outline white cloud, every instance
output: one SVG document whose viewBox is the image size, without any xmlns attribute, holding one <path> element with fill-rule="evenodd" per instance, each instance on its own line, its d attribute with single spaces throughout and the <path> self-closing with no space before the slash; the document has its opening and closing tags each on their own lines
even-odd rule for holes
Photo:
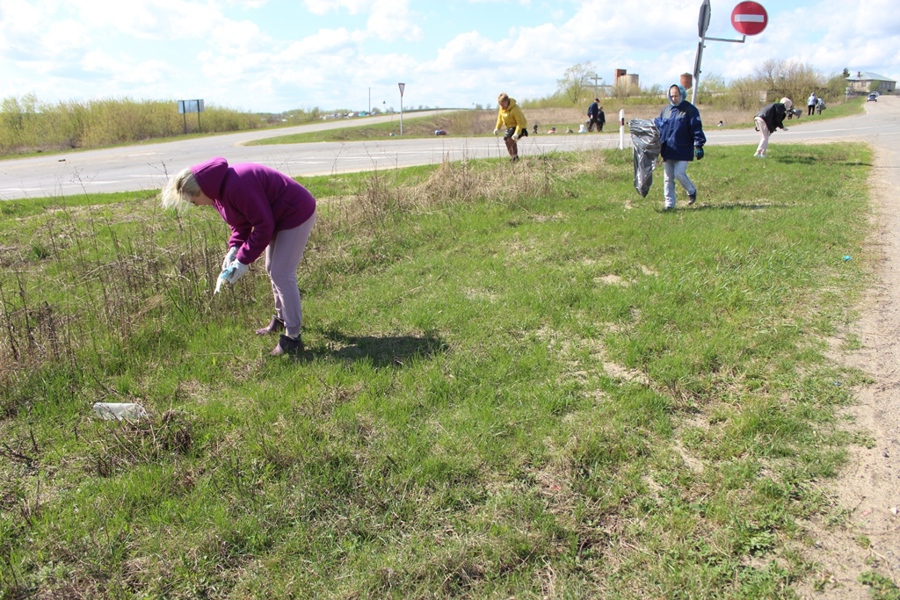
<svg viewBox="0 0 900 600">
<path fill-rule="evenodd" d="M 187 0 L 91 0 L 83 2 L 74 2 L 69 6 L 77 12 L 78 20 L 94 30 L 111 30 L 140 39 L 164 39 L 173 37 L 177 38 L 198 34 L 206 29 L 208 24 L 222 18 L 214 3 L 204 4 Z"/>
<path fill-rule="evenodd" d="M 397 81 L 406 82 L 408 101 L 415 104 L 467 106 L 492 102 L 501 88 L 521 99 L 549 95 L 568 66 L 590 61 L 607 84 L 618 67 L 638 75 L 643 86 L 667 84 L 692 69 L 697 43 L 698 0 L 634 3 L 611 0 L 478 1 L 447 3 L 413 3 L 408 0 L 133 0 L 0 0 L 0 97 L 33 92 L 47 100 L 116 95 L 164 98 L 203 97 L 210 103 L 263 111 L 309 106 L 359 108 L 368 103 L 368 94 L 398 105 Z M 847 10 L 843 0 L 796 0 L 769 7 L 770 22 L 763 35 L 748 37 L 743 44 L 707 41 L 702 71 L 730 80 L 751 74 L 765 60 L 773 58 L 803 62 L 828 75 L 844 68 L 873 71 L 891 78 L 900 66 L 900 11 L 893 0 L 861 0 L 857 9 Z M 739 38 L 730 25 L 730 7 L 714 3 L 709 36 Z"/>
<path fill-rule="evenodd" d="M 303 4 L 308 11 L 316 15 L 324 15 L 330 12 L 338 12 L 345 9 L 349 14 L 354 15 L 366 12 L 373 5 L 374 0 L 304 0 Z"/>
<path fill-rule="evenodd" d="M 367 31 L 382 40 L 393 41 L 400 39 L 407 41 L 416 41 L 422 38 L 422 31 L 415 21 L 415 15 L 408 10 L 408 0 L 376 0 L 373 4 L 370 16 L 367 25 Z"/>
</svg>

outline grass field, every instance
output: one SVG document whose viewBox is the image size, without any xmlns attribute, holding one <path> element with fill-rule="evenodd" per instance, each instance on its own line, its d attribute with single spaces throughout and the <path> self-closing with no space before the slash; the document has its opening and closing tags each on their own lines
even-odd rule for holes
<svg viewBox="0 0 900 600">
<path fill-rule="evenodd" d="M 0 215 L 0 598 L 789 598 L 801 578 L 827 588 L 828 581 L 806 557 L 809 518 L 840 526 L 844 515 L 825 491 L 850 445 L 868 441 L 836 416 L 864 376 L 827 362 L 828 339 L 850 321 L 871 264 L 863 246 L 869 212 L 867 183 L 871 154 L 865 145 L 774 145 L 766 161 L 753 160 L 750 147 L 711 148 L 689 171 L 701 193 L 697 206 L 662 213 L 661 180 L 644 200 L 633 189 L 630 151 L 532 156 L 519 162 L 471 161 L 396 171 L 303 179 L 319 200 L 319 218 L 301 270 L 306 351 L 299 360 L 266 356 L 276 340 L 252 335 L 272 315 L 269 285 L 260 264 L 225 294 L 211 295 L 228 232 L 214 210 L 164 214 L 153 196 L 119 195 L 1 203 Z M 140 402 L 151 416 L 135 422 L 98 421 L 90 409 L 97 402 Z M 873 568 L 870 580 L 893 585 Z"/>
</svg>

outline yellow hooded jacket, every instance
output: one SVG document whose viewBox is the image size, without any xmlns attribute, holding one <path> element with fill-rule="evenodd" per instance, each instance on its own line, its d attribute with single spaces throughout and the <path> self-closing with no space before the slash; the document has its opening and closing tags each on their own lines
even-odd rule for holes
<svg viewBox="0 0 900 600">
<path fill-rule="evenodd" d="M 509 97 L 509 102 L 506 109 L 499 107 L 498 116 L 495 129 L 515 127 L 514 135 L 519 135 L 523 129 L 527 128 L 527 121 L 521 109 L 519 108 L 515 99 Z"/>
</svg>

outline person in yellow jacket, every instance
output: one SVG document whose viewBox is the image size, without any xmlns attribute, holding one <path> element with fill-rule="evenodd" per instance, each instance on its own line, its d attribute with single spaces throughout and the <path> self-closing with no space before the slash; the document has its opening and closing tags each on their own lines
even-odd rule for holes
<svg viewBox="0 0 900 600">
<path fill-rule="evenodd" d="M 514 162 L 518 160 L 518 153 L 517 140 L 528 135 L 526 119 L 521 109 L 517 104 L 515 99 L 510 98 L 506 93 L 501 93 L 498 98 L 498 103 L 499 107 L 497 120 L 493 134 L 497 135 L 502 127 L 506 128 L 504 139 L 508 151 L 511 157 L 511 161 Z"/>
</svg>

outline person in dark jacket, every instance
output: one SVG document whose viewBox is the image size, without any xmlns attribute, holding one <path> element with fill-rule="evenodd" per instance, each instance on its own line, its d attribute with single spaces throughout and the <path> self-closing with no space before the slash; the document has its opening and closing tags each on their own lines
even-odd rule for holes
<svg viewBox="0 0 900 600">
<path fill-rule="evenodd" d="M 686 91 L 681 85 L 673 84 L 668 91 L 669 105 L 662 110 L 660 116 L 654 120 L 660 135 L 660 152 L 664 165 L 664 210 L 674 209 L 676 200 L 676 179 L 689 195 L 688 205 L 692 205 L 696 202 L 697 190 L 687 174 L 687 164 L 695 158 L 699 160 L 703 158 L 706 140 L 699 111 L 694 105 L 685 100 Z"/>
<path fill-rule="evenodd" d="M 603 113 L 602 109 L 599 105 L 599 99 L 596 97 L 589 107 L 587 113 L 589 120 L 587 131 L 592 132 L 595 125 L 597 126 L 597 131 L 601 133 L 605 122 L 605 116 Z"/>
<path fill-rule="evenodd" d="M 271 355 L 296 354 L 304 350 L 301 338 L 302 311 L 296 273 L 316 219 L 316 202 L 312 194 L 296 181 L 280 172 L 260 164 L 248 163 L 229 165 L 225 158 L 218 157 L 182 170 L 171 179 L 161 194 L 163 207 L 183 210 L 190 206 L 213 206 L 232 230 L 228 244 L 229 248 L 223 261 L 220 278 L 232 285 L 249 270 L 249 266 L 265 252 L 265 268 L 270 278 L 275 304 L 275 315 L 267 326 L 255 331 L 259 336 L 284 331 Z"/>
<path fill-rule="evenodd" d="M 754 157 L 765 158 L 767 153 L 769 136 L 779 128 L 786 132 L 788 130 L 783 124 L 787 114 L 792 110 L 792 100 L 786 97 L 776 103 L 772 103 L 764 107 L 754 118 L 755 125 L 760 134 L 760 141 Z"/>
</svg>

